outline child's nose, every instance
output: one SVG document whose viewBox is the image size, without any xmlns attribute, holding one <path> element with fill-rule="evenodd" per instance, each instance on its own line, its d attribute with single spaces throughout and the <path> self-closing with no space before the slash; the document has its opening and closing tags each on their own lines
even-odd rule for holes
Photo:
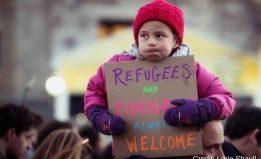
<svg viewBox="0 0 261 159">
<path fill-rule="evenodd" d="M 156 46 L 156 42 L 155 38 L 151 38 L 153 37 L 149 38 L 149 46 Z"/>
</svg>

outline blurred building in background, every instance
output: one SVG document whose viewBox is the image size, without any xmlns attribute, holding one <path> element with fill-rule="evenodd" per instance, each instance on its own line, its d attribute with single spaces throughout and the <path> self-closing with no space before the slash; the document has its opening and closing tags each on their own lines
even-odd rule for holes
<svg viewBox="0 0 261 159">
<path fill-rule="evenodd" d="M 132 23 L 139 7 L 151 1 L 146 0 L 21 0 L 0 0 L 0 103 L 13 102 L 20 102 L 43 115 L 46 119 L 55 118 L 62 120 L 72 119 L 79 124 L 86 124 L 86 119 L 83 114 L 83 98 L 89 78 L 96 72 L 97 68 L 114 54 L 124 50 L 129 51 L 130 46 L 133 42 Z M 186 24 L 184 42 L 191 46 L 195 59 L 220 78 L 223 83 L 236 97 L 239 105 L 246 103 L 252 103 L 261 107 L 261 4 L 260 0 L 193 0 L 167 0 L 183 9 Z"/>
</svg>

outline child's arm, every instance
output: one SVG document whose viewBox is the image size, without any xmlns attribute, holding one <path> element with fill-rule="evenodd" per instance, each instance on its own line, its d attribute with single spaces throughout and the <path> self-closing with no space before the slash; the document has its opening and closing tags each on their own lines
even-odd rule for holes
<svg viewBox="0 0 261 159">
<path fill-rule="evenodd" d="M 198 95 L 199 100 L 195 101 L 186 99 L 177 99 L 170 102 L 178 107 L 174 108 L 172 107 L 166 110 L 164 117 L 165 121 L 170 125 L 175 126 L 196 126 L 201 127 L 205 125 L 205 123 L 214 119 L 222 120 L 230 116 L 234 108 L 236 103 L 235 99 L 229 91 L 225 88 L 222 85 L 218 78 L 209 72 L 203 67 L 199 63 L 195 62 L 195 67 L 197 83 Z"/>
<path fill-rule="evenodd" d="M 93 106 L 89 111 L 88 117 L 92 124 L 93 128 L 105 135 L 120 135 L 124 133 L 125 129 L 125 124 L 124 120 L 120 117 L 116 115 L 112 115 L 107 111 L 109 110 L 104 110 L 104 109 L 98 106 Z"/>
<path fill-rule="evenodd" d="M 104 65 L 101 65 L 98 70 L 96 75 L 93 76 L 89 81 L 87 88 L 87 90 L 84 97 L 84 112 L 87 117 L 91 122 L 93 127 L 97 130 L 106 135 L 121 135 L 125 130 L 125 123 L 121 117 L 115 115 L 111 115 L 108 110 L 107 96 L 106 85 L 105 73 L 104 69 Z M 115 62 L 133 60 L 133 58 L 122 54 L 119 54 L 114 56 L 107 62 Z"/>
<path fill-rule="evenodd" d="M 218 78 L 208 71 L 201 65 L 197 62 L 195 62 L 195 66 L 197 82 L 198 96 L 198 98 L 208 98 L 213 102 L 216 107 L 216 113 L 214 117 L 214 119 L 221 120 L 228 118 L 232 113 L 234 109 L 236 102 L 235 98 L 234 97 L 231 92 L 226 89 Z"/>
<path fill-rule="evenodd" d="M 88 113 L 91 107 L 97 105 L 103 108 L 104 109 L 108 109 L 107 96 L 106 86 L 105 71 L 104 64 L 102 64 L 98 69 L 96 75 L 95 75 L 90 79 L 88 84 L 87 86 L 87 90 L 84 97 L 84 112 L 85 114 L 89 119 L 88 114 Z M 127 61 L 134 60 L 134 58 L 129 56 L 127 56 L 124 54 L 116 54 L 109 60 L 106 62 L 114 62 Z"/>
<path fill-rule="evenodd" d="M 206 98 L 200 98 L 197 102 L 196 100 L 180 99 L 172 100 L 171 103 L 172 104 L 178 107 L 172 108 L 174 107 L 167 109 L 164 115 L 164 120 L 165 120 L 167 124 L 174 126 L 194 126 L 201 127 L 205 126 L 206 122 L 212 121 L 216 112 L 216 108 L 214 104 L 210 99 Z"/>
<path fill-rule="evenodd" d="M 102 65 L 98 70 L 96 75 L 93 76 L 90 80 L 88 84 L 86 94 L 85 92 L 84 100 L 85 106 L 84 108 L 85 114 L 90 121 L 91 121 L 93 128 L 105 135 L 121 135 L 125 130 L 125 123 L 121 117 L 115 115 L 111 115 L 108 111 L 107 95 L 106 91 L 104 71 L 104 65 Z"/>
<path fill-rule="evenodd" d="M 85 114 L 89 119 L 88 114 L 88 113 L 91 107 L 95 106 L 99 106 L 103 108 L 104 109 L 108 109 L 107 97 L 106 86 L 106 82 L 104 74 L 104 65 L 101 65 L 98 69 L 96 75 L 95 75 L 92 77 L 90 79 L 87 86 L 87 90 L 84 97 L 84 112 Z"/>
</svg>

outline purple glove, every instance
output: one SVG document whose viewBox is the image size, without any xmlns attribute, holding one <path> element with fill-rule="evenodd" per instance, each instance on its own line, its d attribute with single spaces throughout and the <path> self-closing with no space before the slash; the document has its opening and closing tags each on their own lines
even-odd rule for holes
<svg viewBox="0 0 261 159">
<path fill-rule="evenodd" d="M 104 110 L 104 109 L 98 106 L 95 106 L 89 110 L 88 116 L 91 122 L 93 127 L 100 132 L 105 135 L 120 135 L 124 133 L 125 129 L 125 124 L 124 120 L 120 117 L 115 115 L 111 115 L 108 111 L 109 110 Z"/>
<path fill-rule="evenodd" d="M 206 98 L 202 98 L 197 101 L 190 100 L 184 99 L 178 99 L 171 101 L 171 104 L 173 104 L 177 106 L 176 108 L 171 108 L 167 109 L 164 115 L 164 119 L 166 123 L 172 126 L 194 126 L 201 127 L 205 126 L 205 123 L 212 120 L 214 118 L 216 111 L 216 109 L 214 104 L 210 99 Z"/>
</svg>

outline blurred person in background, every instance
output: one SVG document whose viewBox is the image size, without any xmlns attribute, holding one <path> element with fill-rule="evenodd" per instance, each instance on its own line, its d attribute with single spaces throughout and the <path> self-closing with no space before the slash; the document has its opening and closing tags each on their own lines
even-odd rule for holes
<svg viewBox="0 0 261 159">
<path fill-rule="evenodd" d="M 83 139 L 82 143 L 83 145 L 81 155 L 81 159 L 94 159 L 93 156 L 93 149 L 89 142 L 89 139 Z"/>
<path fill-rule="evenodd" d="M 92 152 L 87 149 L 86 150 L 85 144 L 89 144 L 85 142 L 84 143 L 81 137 L 75 130 L 69 129 L 60 129 L 52 132 L 46 137 L 36 150 L 32 158 L 33 159 L 92 159 Z"/>
<path fill-rule="evenodd" d="M 27 108 L 26 107 L 10 103 L 11 104 L 4 104 L 0 106 L 0 159 L 23 159 L 24 156 L 28 150 L 32 148 L 32 145 L 35 139 L 37 134 L 37 130 L 40 124 L 42 124 L 43 120 L 41 116 L 39 115 L 34 113 Z"/>
<path fill-rule="evenodd" d="M 27 151 L 24 156 L 23 159 L 30 159 L 32 156 L 34 152 L 36 143 L 37 141 L 38 131 L 40 130 L 36 131 L 36 129 L 34 132 L 35 134 L 32 141 L 32 147 L 28 150 Z"/>
<path fill-rule="evenodd" d="M 61 129 L 75 129 L 74 125 L 71 122 L 67 121 L 59 121 L 55 119 L 53 119 L 43 123 L 39 130 L 38 136 L 37 137 L 37 141 L 35 145 L 35 149 L 37 149 L 37 148 L 50 133 L 56 130 Z"/>
<path fill-rule="evenodd" d="M 55 119 L 52 119 L 48 121 L 43 123 L 39 129 L 38 135 L 36 137 L 33 143 L 33 147 L 28 151 L 24 157 L 24 159 L 30 159 L 33 155 L 35 150 L 49 134 L 55 130 L 62 129 L 74 129 L 74 127 L 72 123 L 68 121 L 59 121 Z"/>
<path fill-rule="evenodd" d="M 101 154 L 102 148 L 100 144 L 100 139 L 97 131 L 90 126 L 86 126 L 88 125 L 84 126 L 83 126 L 78 129 L 78 132 L 80 136 L 84 139 L 89 139 L 88 143 L 92 146 L 93 152 L 93 158 L 95 159 L 99 159 L 99 155 Z"/>
<path fill-rule="evenodd" d="M 237 107 L 232 114 L 227 120 L 224 127 L 225 142 L 222 146 L 222 148 L 226 157 L 239 158 L 260 159 L 261 155 L 261 108 L 259 107 L 247 105 L 242 105 L 244 106 Z"/>
</svg>

